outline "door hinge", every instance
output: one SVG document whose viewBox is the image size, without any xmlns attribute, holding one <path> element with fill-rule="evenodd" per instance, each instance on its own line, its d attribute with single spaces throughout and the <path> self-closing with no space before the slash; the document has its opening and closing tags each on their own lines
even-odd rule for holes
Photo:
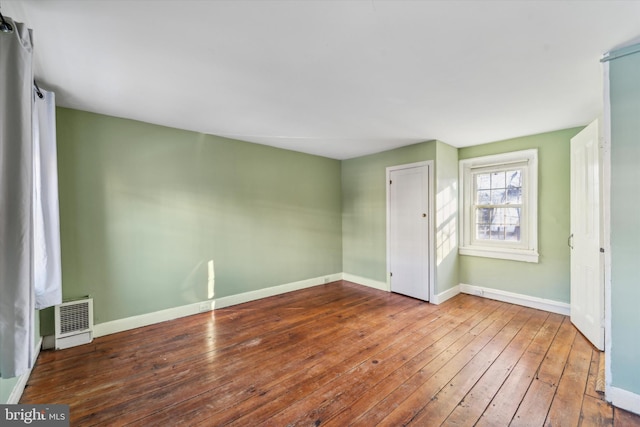
<svg viewBox="0 0 640 427">
<path fill-rule="evenodd" d="M 393 273 L 391 272 L 389 274 L 391 278 L 393 275 Z"/>
<path fill-rule="evenodd" d="M 390 180 L 389 182 L 390 186 L 392 184 L 392 180 Z"/>
<path fill-rule="evenodd" d="M 600 253 L 605 253 L 605 249 L 604 248 L 600 248 Z"/>
</svg>

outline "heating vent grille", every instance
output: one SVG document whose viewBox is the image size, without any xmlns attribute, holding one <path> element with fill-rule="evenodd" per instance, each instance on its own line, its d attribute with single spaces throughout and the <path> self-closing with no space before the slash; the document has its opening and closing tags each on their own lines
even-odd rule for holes
<svg viewBox="0 0 640 427">
<path fill-rule="evenodd" d="M 71 333 L 90 329 L 89 312 L 89 302 L 85 300 L 74 304 L 60 306 L 60 334 L 65 335 Z"/>
<path fill-rule="evenodd" d="M 66 302 L 55 306 L 55 349 L 63 349 L 91 342 L 93 338 L 93 298 L 84 299 Z"/>
</svg>

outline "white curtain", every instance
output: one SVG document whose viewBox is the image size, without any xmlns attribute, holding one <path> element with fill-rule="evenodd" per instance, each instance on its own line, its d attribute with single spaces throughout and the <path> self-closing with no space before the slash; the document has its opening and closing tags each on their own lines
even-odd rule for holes
<svg viewBox="0 0 640 427">
<path fill-rule="evenodd" d="M 34 291 L 33 282 L 34 269 L 33 230 L 33 215 L 32 98 L 33 75 L 32 70 L 32 32 L 24 25 L 5 18 L 15 28 L 12 33 L 0 32 L 0 374 L 4 379 L 20 375 L 31 367 L 33 356 Z"/>
<path fill-rule="evenodd" d="M 13 33 L 0 32 L 0 373 L 2 378 L 18 377 L 32 367 L 34 348 L 34 311 L 61 303 L 61 266 L 57 171 L 55 109 L 55 93 L 43 91 L 43 99 L 37 97 L 33 88 L 32 57 L 32 32 L 25 26 L 5 17 L 14 29 Z"/>
<path fill-rule="evenodd" d="M 55 93 L 41 89 L 42 98 L 34 96 L 35 101 L 33 126 L 34 148 L 34 265 L 35 309 L 42 309 L 61 303 L 61 265 L 58 188 L 56 142 Z"/>
</svg>

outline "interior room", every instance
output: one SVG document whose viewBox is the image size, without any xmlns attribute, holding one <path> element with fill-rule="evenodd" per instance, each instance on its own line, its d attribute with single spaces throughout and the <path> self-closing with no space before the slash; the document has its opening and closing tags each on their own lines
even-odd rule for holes
<svg viewBox="0 0 640 427">
<path fill-rule="evenodd" d="M 640 261 L 640 171 L 640 1 L 559 1 L 217 0 L 0 0 L 1 121 L 0 194 L 4 218 L 0 218 L 0 404 L 68 404 L 72 425 L 625 425 L 640 425 L 640 343 L 637 338 Z"/>
</svg>

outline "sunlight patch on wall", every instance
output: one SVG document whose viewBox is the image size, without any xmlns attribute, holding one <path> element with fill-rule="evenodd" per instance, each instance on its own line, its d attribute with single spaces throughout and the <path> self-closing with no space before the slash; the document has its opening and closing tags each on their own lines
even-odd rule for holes
<svg viewBox="0 0 640 427">
<path fill-rule="evenodd" d="M 208 291 L 207 293 L 208 299 L 212 299 L 214 297 L 215 293 L 215 280 L 214 261 L 209 259 L 208 264 Z"/>
<path fill-rule="evenodd" d="M 438 265 L 457 247 L 457 229 L 456 225 L 457 211 L 457 183 L 453 183 L 441 191 L 436 196 L 436 261 Z"/>
</svg>

